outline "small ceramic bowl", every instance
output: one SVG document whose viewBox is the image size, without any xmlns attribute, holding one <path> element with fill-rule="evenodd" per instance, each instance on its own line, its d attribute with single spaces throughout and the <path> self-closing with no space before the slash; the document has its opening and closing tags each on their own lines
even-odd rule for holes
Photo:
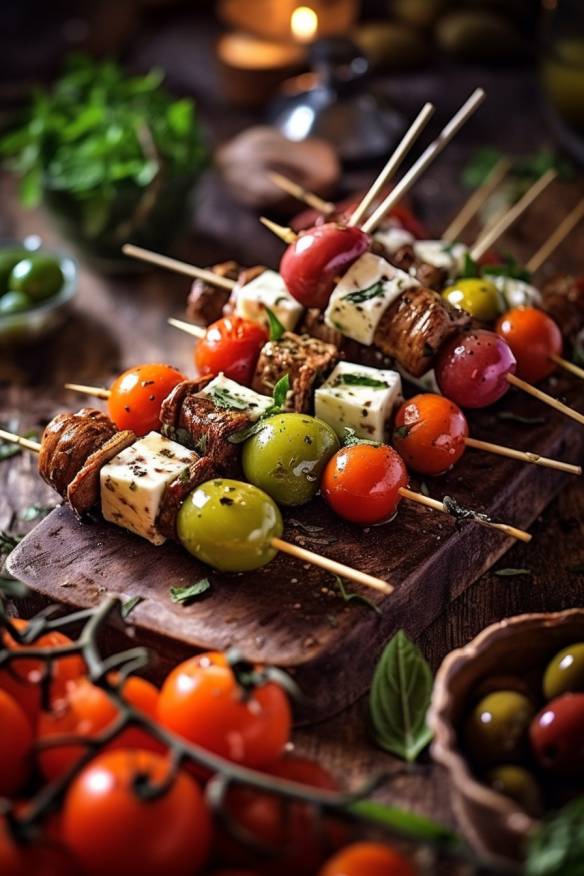
<svg viewBox="0 0 584 876">
<path fill-rule="evenodd" d="M 477 688 L 493 676 L 509 676 L 528 677 L 536 670 L 542 672 L 549 661 L 559 650 L 574 642 L 584 640 L 584 609 L 573 609 L 556 613 L 528 614 L 514 617 L 490 626 L 464 647 L 450 653 L 444 660 L 437 673 L 428 721 L 434 733 L 432 752 L 435 761 L 445 767 L 450 779 L 453 807 L 464 834 L 479 854 L 496 865 L 508 867 L 519 863 L 523 857 L 528 836 L 539 823 L 512 800 L 483 784 L 473 772 L 470 764 L 459 745 L 459 728 L 475 701 Z"/>
<path fill-rule="evenodd" d="M 55 257 L 58 261 L 65 279 L 62 287 L 58 293 L 37 306 L 23 312 L 0 316 L 0 347 L 7 347 L 15 345 L 32 344 L 49 333 L 57 329 L 64 321 L 70 308 L 71 302 L 77 291 L 78 270 L 75 260 L 69 255 L 61 250 L 43 247 L 39 236 L 32 235 L 21 241 L 4 239 L 0 241 L 0 248 L 20 246 L 32 253 L 42 251 Z"/>
</svg>

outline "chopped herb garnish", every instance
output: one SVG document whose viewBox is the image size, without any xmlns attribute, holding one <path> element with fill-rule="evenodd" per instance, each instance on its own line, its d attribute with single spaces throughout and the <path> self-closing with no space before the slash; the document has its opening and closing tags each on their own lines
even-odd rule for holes
<svg viewBox="0 0 584 876">
<path fill-rule="evenodd" d="M 285 328 L 276 315 L 268 306 L 264 305 L 269 323 L 269 339 L 272 341 L 278 341 L 285 332 Z"/>
<path fill-rule="evenodd" d="M 385 381 L 370 377 L 364 374 L 352 373 L 348 373 L 338 376 L 339 383 L 356 386 L 364 386 L 374 388 L 387 388 L 388 386 L 387 382 Z"/>
<path fill-rule="evenodd" d="M 289 519 L 290 526 L 291 525 L 309 534 L 316 534 L 322 532 L 324 529 L 324 527 L 316 525 L 308 524 L 302 522 L 296 519 L 293 518 Z"/>
<path fill-rule="evenodd" d="M 242 430 L 236 432 L 229 436 L 228 441 L 233 444 L 238 444 L 242 443 L 252 436 L 256 434 L 262 429 L 264 420 L 268 417 L 280 412 L 286 400 L 287 395 L 290 389 L 290 382 L 289 375 L 287 372 L 276 384 L 273 391 L 273 403 L 262 415 L 258 420 Z"/>
<path fill-rule="evenodd" d="M 461 504 L 455 498 L 448 496 L 444 496 L 443 503 L 446 511 L 459 522 L 470 521 L 479 521 L 490 522 L 489 516 L 484 513 L 476 511 Z"/>
<path fill-rule="evenodd" d="M 131 598 L 127 601 L 121 606 L 120 612 L 122 619 L 126 619 L 136 606 L 143 601 L 144 597 L 138 595 Z"/>
<path fill-rule="evenodd" d="M 497 576 L 502 577 L 510 577 L 528 575 L 532 575 L 531 570 L 523 568 L 512 568 L 510 567 L 497 570 L 493 573 Z"/>
<path fill-rule="evenodd" d="M 384 293 L 383 285 L 382 281 L 378 281 L 367 288 L 348 293 L 342 297 L 342 300 L 356 304 L 364 302 L 377 297 L 382 297 Z"/>
<path fill-rule="evenodd" d="M 484 276 L 503 276 L 529 283 L 531 279 L 531 273 L 523 266 L 510 254 L 506 254 L 501 264 L 486 265 L 481 269 Z"/>
<path fill-rule="evenodd" d="M 354 602 L 358 602 L 365 605 L 378 614 L 381 615 L 382 612 L 378 606 L 366 597 L 361 594 L 348 591 L 342 578 L 338 576 L 334 576 L 336 585 L 340 596 L 346 603 Z"/>
<path fill-rule="evenodd" d="M 499 411 L 496 416 L 499 420 L 511 422 L 523 425 L 541 425 L 546 422 L 546 418 L 541 416 L 535 417 L 528 417 L 516 414 L 509 411 Z"/>
<path fill-rule="evenodd" d="M 355 430 L 350 427 L 345 427 L 343 437 L 341 440 L 342 445 L 347 447 L 359 444 L 367 444 L 373 446 L 381 446 L 380 443 L 375 441 L 358 437 Z"/>
<path fill-rule="evenodd" d="M 170 587 L 169 592 L 170 598 L 173 603 L 180 604 L 185 604 L 201 596 L 211 588 L 210 582 L 206 577 L 190 585 L 183 587 Z"/>
<path fill-rule="evenodd" d="M 404 424 L 404 425 L 394 428 L 394 437 L 401 439 L 405 439 L 407 438 L 412 427 Z"/>
<path fill-rule="evenodd" d="M 479 275 L 479 268 L 477 263 L 468 252 L 465 252 L 464 257 L 462 272 L 460 276 L 462 278 L 477 278 Z"/>
<path fill-rule="evenodd" d="M 249 409 L 249 403 L 240 397 L 233 394 L 227 389 L 220 387 L 215 387 L 209 394 L 216 406 L 224 409 L 241 411 Z"/>
</svg>

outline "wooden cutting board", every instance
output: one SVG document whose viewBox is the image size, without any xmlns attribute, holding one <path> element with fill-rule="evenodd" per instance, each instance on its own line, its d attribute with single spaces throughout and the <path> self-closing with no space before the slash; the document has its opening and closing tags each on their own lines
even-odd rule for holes
<svg viewBox="0 0 584 876">
<path fill-rule="evenodd" d="M 403 500 L 393 522 L 363 530 L 337 519 L 319 499 L 286 515 L 285 538 L 386 579 L 397 587 L 393 595 L 366 594 L 378 607 L 379 613 L 356 601 L 343 602 L 333 576 L 281 555 L 260 571 L 229 576 L 211 571 L 173 544 L 157 547 L 103 522 L 79 523 L 67 507 L 57 508 L 27 536 L 9 558 L 9 571 L 47 599 L 73 606 L 95 606 L 106 593 L 119 593 L 125 598 L 144 597 L 129 617 L 141 643 L 151 645 L 159 655 L 159 672 L 195 650 L 237 647 L 249 659 L 276 664 L 291 670 L 307 698 L 299 716 L 306 721 L 322 720 L 345 707 L 367 689 L 377 656 L 384 643 L 400 626 L 415 638 L 462 592 L 509 548 L 514 542 L 475 524 L 457 525 L 453 519 Z M 526 528 L 571 476 L 469 450 L 455 469 L 443 477 L 426 480 L 426 487 L 436 499 L 448 494 L 494 518 Z M 524 395 L 512 391 L 497 407 L 471 416 L 471 435 L 577 463 L 584 458 L 584 428 Z M 207 575 L 213 585 L 206 596 L 188 606 L 172 604 L 168 593 L 170 586 L 183 586 Z M 584 386 L 574 378 L 553 378 L 546 388 L 584 410 Z M 545 422 L 531 426 L 500 419 L 502 410 L 527 418 L 543 417 Z"/>
</svg>

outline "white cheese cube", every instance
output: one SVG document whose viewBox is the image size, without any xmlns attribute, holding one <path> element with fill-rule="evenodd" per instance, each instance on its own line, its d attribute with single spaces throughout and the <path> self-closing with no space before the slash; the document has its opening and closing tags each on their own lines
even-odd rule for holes
<svg viewBox="0 0 584 876">
<path fill-rule="evenodd" d="M 496 287 L 501 293 L 504 300 L 503 304 L 506 309 L 513 307 L 526 306 L 541 306 L 542 302 L 542 298 L 538 289 L 524 281 L 502 275 L 489 275 L 486 276 Z"/>
<path fill-rule="evenodd" d="M 273 403 L 273 398 L 258 393 L 228 378 L 221 372 L 201 390 L 199 395 L 211 399 L 218 407 L 236 411 L 245 411 L 255 420 L 259 419 Z"/>
<path fill-rule="evenodd" d="M 375 240 L 379 242 L 386 250 L 389 254 L 393 254 L 402 247 L 406 245 L 414 244 L 415 238 L 412 233 L 401 227 L 396 226 L 385 229 L 381 229 L 375 232 L 373 236 Z"/>
<path fill-rule="evenodd" d="M 332 292 L 325 315 L 325 323 L 351 339 L 366 345 L 371 345 L 379 322 L 387 308 L 407 289 L 419 286 L 418 282 L 408 274 L 394 267 L 381 257 L 368 252 L 360 257 L 348 270 Z"/>
<path fill-rule="evenodd" d="M 269 322 L 265 309 L 266 305 L 271 309 L 286 330 L 293 331 L 303 312 L 303 307 L 289 292 L 280 274 L 270 270 L 266 270 L 249 282 L 238 288 L 236 300 L 235 313 L 241 317 L 259 323 L 269 329 Z"/>
<path fill-rule="evenodd" d="M 448 243 L 442 240 L 417 240 L 414 244 L 414 254 L 421 260 L 436 267 L 447 271 L 449 278 L 456 278 L 463 272 L 464 268 L 465 255 L 470 252 L 468 247 L 461 243 Z"/>
<path fill-rule="evenodd" d="M 154 432 L 150 432 L 120 453 L 102 468 L 100 473 L 101 509 L 104 519 L 123 527 L 157 545 L 163 544 L 166 539 L 157 529 L 156 522 L 164 492 L 167 486 L 197 458 L 196 453 Z"/>
<path fill-rule="evenodd" d="M 329 424 L 341 438 L 345 436 L 346 428 L 353 429 L 358 437 L 383 442 L 387 439 L 388 424 L 395 406 L 402 399 L 401 380 L 399 375 L 396 371 L 378 369 L 345 362 L 340 362 L 323 385 L 315 391 L 315 415 Z"/>
</svg>

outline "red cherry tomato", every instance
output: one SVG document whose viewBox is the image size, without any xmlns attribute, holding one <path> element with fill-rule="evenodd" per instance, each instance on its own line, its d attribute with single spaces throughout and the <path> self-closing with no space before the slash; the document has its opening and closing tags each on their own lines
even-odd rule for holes
<svg viewBox="0 0 584 876">
<path fill-rule="evenodd" d="M 319 876 L 416 876 L 417 870 L 405 857 L 389 846 L 373 842 L 359 842 L 348 846 L 332 857 L 319 872 Z"/>
<path fill-rule="evenodd" d="M 193 876 L 200 871 L 208 855 L 211 830 L 210 817 L 198 786 L 191 776 L 180 770 L 168 788 L 158 795 L 145 800 L 140 797 L 140 785 L 161 785 L 168 775 L 169 765 L 166 757 L 148 751 L 124 749 L 102 753 L 87 765 L 74 780 L 65 797 L 63 809 L 63 840 L 79 861 L 85 876 L 128 876 L 133 873 L 143 876 Z"/>
<path fill-rule="evenodd" d="M 273 763 L 281 754 L 290 737 L 291 711 L 287 696 L 283 689 L 273 681 L 263 684 L 244 697 L 224 653 L 208 652 L 196 656 L 177 666 L 165 680 L 160 693 L 158 711 L 160 721 L 171 730 L 195 744 L 233 761 L 259 768 Z"/>
<path fill-rule="evenodd" d="M 341 276 L 369 247 L 371 238 L 359 228 L 342 226 L 334 223 L 327 223 L 301 233 L 293 243 L 288 246 L 282 258 L 280 265 L 281 274 L 290 293 L 302 304 L 306 307 L 325 309 L 337 277 Z"/>
<path fill-rule="evenodd" d="M 111 385 L 108 406 L 109 415 L 119 430 L 130 430 L 141 436 L 153 431 L 160 431 L 160 412 L 162 403 L 175 386 L 186 379 L 181 372 L 167 364 L 151 363 L 136 366 L 122 373 Z"/>
<path fill-rule="evenodd" d="M 406 467 L 398 453 L 387 445 L 356 444 L 342 449 L 333 456 L 325 468 L 321 483 L 321 491 L 326 501 L 338 515 L 352 522 L 367 525 L 386 521 L 395 513 L 401 497 L 399 492 L 400 488 L 407 486 L 408 478 Z"/>
<path fill-rule="evenodd" d="M 30 771 L 33 740 L 33 732 L 29 721 L 24 711 L 14 698 L 4 691 L 0 689 L 0 796 L 10 797 L 20 791 Z"/>
<path fill-rule="evenodd" d="M 535 756 L 541 767 L 563 775 L 580 776 L 584 775 L 584 693 L 566 693 L 549 702 L 534 719 L 530 727 L 530 740 Z"/>
<path fill-rule="evenodd" d="M 34 729 L 40 712 L 41 704 L 41 688 L 40 683 L 47 665 L 39 660 L 27 658 L 13 661 L 10 665 L 0 670 L 0 689 L 10 694 L 24 710 Z M 86 670 L 84 661 L 78 654 L 55 659 L 52 665 L 49 698 L 58 697 L 64 694 L 68 682 L 83 675 Z M 60 632 L 54 631 L 42 635 L 29 644 L 35 647 L 50 649 L 72 644 L 72 640 Z M 5 631 L 2 636 L 2 647 L 17 651 L 24 647 Z M 16 617 L 11 624 L 23 633 L 28 627 L 28 622 Z"/>
<path fill-rule="evenodd" d="M 507 342 L 492 331 L 476 330 L 455 337 L 444 345 L 438 355 L 435 367 L 436 378 L 441 391 L 447 397 L 462 407 L 471 408 L 481 408 L 494 403 L 504 395 L 510 387 L 506 376 L 515 372 L 516 360 Z"/>
<path fill-rule="evenodd" d="M 205 336 L 195 347 L 195 365 L 200 374 L 215 376 L 222 372 L 229 378 L 248 386 L 252 381 L 261 349 L 269 337 L 263 327 L 256 323 L 237 316 L 230 316 L 218 320 L 209 326 Z"/>
<path fill-rule="evenodd" d="M 4 876 L 81 876 L 78 865 L 74 862 L 69 852 L 58 844 L 43 839 L 32 844 L 19 842 L 12 836 L 3 818 L 0 822 L 0 873 Z"/>
<path fill-rule="evenodd" d="M 533 307 L 517 307 L 509 310 L 500 317 L 496 325 L 496 332 L 507 341 L 517 361 L 517 375 L 528 382 L 534 383 L 548 376 L 555 370 L 556 366 L 550 356 L 561 356 L 563 347 L 561 331 L 553 319 L 541 310 Z"/>
<path fill-rule="evenodd" d="M 91 738 L 106 730 L 116 719 L 118 711 L 103 689 L 93 684 L 86 678 L 81 678 L 69 683 L 66 694 L 63 698 L 53 701 L 50 711 L 41 713 L 38 723 L 38 739 L 43 740 L 62 735 Z M 39 755 L 42 772 L 47 780 L 52 780 L 64 774 L 79 760 L 86 750 L 85 745 L 70 745 L 45 748 Z M 158 691 L 151 683 L 137 676 L 131 676 L 122 685 L 122 695 L 132 706 L 154 720 L 157 715 Z M 129 727 L 120 734 L 108 745 L 108 749 L 135 748 L 162 751 L 162 747 L 151 735 L 137 727 Z"/>
<path fill-rule="evenodd" d="M 464 415 L 458 406 L 445 397 L 434 394 L 420 394 L 404 402 L 396 414 L 393 441 L 395 447 L 410 469 L 422 474 L 439 475 L 450 469 L 463 455 L 465 448 L 465 439 L 468 435 L 468 425 Z"/>
</svg>

